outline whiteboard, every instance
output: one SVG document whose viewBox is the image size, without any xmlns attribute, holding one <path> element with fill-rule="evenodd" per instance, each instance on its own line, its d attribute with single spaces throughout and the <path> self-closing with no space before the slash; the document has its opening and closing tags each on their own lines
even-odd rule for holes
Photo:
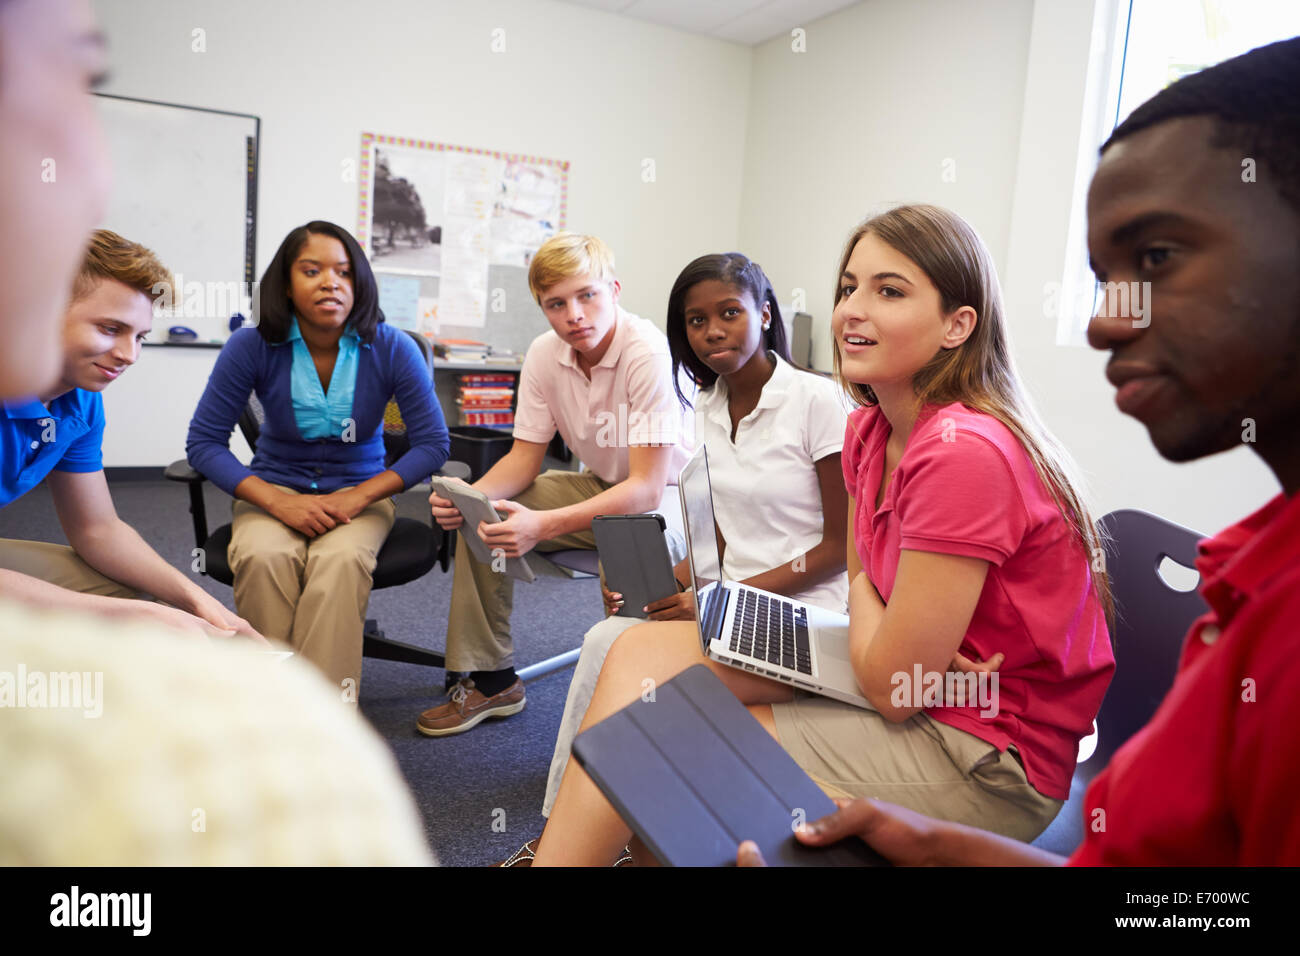
<svg viewBox="0 0 1300 956">
<path fill-rule="evenodd" d="M 186 325 L 199 333 L 200 340 L 226 340 L 230 314 L 240 310 L 246 315 L 254 278 L 259 117 L 100 94 L 94 98 L 108 141 L 113 167 L 113 186 L 107 215 L 100 225 L 152 249 L 171 273 L 180 274 L 174 288 L 172 313 L 156 318 L 152 341 L 164 341 L 169 325 Z"/>
</svg>

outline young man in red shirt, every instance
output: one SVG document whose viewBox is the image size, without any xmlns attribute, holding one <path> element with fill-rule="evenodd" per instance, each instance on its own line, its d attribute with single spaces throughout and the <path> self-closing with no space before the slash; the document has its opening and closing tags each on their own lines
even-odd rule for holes
<svg viewBox="0 0 1300 956">
<path fill-rule="evenodd" d="M 816 846 L 856 834 L 896 864 L 972 865 L 1300 865 L 1300 815 L 1296 809 L 1300 755 L 1300 497 L 1300 143 L 1300 37 L 1250 52 L 1175 83 L 1136 110 L 1105 143 L 1088 199 L 1089 245 L 1094 270 L 1100 281 L 1150 281 L 1149 323 L 1130 315 L 1094 316 L 1088 331 L 1092 346 L 1113 352 L 1106 371 L 1123 409 L 1143 423 L 1162 456 L 1187 462 L 1237 446 L 1249 419 L 1255 426 L 1253 449 L 1277 476 L 1283 491 L 1262 509 L 1199 545 L 1200 591 L 1211 609 L 1187 634 L 1174 684 L 1151 721 L 1120 749 L 1084 795 L 1085 820 L 1105 810 L 1106 829 L 1088 828 L 1084 842 L 1068 860 L 1000 836 L 871 800 L 856 800 L 800 832 L 803 841 Z M 753 843 L 740 847 L 740 864 L 759 863 Z"/>
</svg>

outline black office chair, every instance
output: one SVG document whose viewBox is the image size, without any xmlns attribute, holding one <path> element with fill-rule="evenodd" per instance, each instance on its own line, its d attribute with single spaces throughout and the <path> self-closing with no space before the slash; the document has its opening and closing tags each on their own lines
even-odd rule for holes
<svg viewBox="0 0 1300 956">
<path fill-rule="evenodd" d="M 426 575 L 437 563 L 445 573 L 449 568 L 455 537 L 437 526 L 429 515 L 428 523 L 398 516 L 378 556 L 373 576 L 372 590 L 405 584 Z M 196 545 L 205 555 L 204 573 L 223 584 L 234 585 L 227 554 L 233 526 L 225 523 L 209 535 L 202 485 L 206 479 L 183 459 L 170 464 L 164 471 L 165 478 L 188 484 Z M 444 655 L 426 649 L 386 638 L 375 619 L 366 619 L 362 656 L 441 668 L 445 667 Z M 386 464 L 391 464 L 409 448 L 409 441 L 396 413 L 385 415 L 384 439 Z M 237 423 L 250 448 L 255 449 L 265 415 L 255 396 L 251 397 Z M 438 474 L 469 480 L 469 467 L 460 462 L 448 461 Z M 432 378 L 432 353 L 425 337 L 408 332 L 419 346 Z"/>
<path fill-rule="evenodd" d="M 1034 842 L 1034 846 L 1069 855 L 1084 839 L 1083 798 L 1085 790 L 1118 749 L 1153 717 L 1174 679 L 1184 637 L 1195 620 L 1209 609 L 1197 591 L 1176 591 L 1165 582 L 1158 570 L 1165 557 L 1187 567 L 1194 566 L 1198 541 L 1204 536 L 1147 512 L 1120 509 L 1105 516 L 1097 522 L 1106 542 L 1106 566 L 1114 597 L 1116 620 L 1111 636 L 1117 667 L 1095 723 L 1096 747 L 1091 756 L 1077 764 L 1068 801 L 1047 829 Z"/>
</svg>

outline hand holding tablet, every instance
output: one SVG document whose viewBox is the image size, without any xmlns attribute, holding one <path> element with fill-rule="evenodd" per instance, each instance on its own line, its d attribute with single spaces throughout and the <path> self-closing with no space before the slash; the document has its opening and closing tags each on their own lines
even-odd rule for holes
<svg viewBox="0 0 1300 956">
<path fill-rule="evenodd" d="M 522 557 L 507 558 L 499 549 L 494 552 L 476 531 L 480 524 L 496 524 L 502 520 L 486 495 L 466 483 L 435 477 L 430 480 L 433 491 L 441 498 L 452 502 L 465 523 L 460 526 L 464 539 L 478 560 L 495 567 L 500 566 L 504 572 L 519 580 L 530 582 L 535 581 L 535 575 Z M 442 527 L 447 528 L 450 523 L 445 515 L 440 515 L 435 510 L 435 516 Z"/>
</svg>

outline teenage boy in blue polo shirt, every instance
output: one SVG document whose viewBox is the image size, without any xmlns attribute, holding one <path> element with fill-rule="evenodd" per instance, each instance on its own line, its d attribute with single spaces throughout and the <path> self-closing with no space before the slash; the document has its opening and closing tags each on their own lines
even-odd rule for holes
<svg viewBox="0 0 1300 956">
<path fill-rule="evenodd" d="M 132 612 L 195 632 L 237 631 L 260 637 L 250 626 L 158 555 L 115 511 L 102 466 L 101 446 L 105 420 L 99 392 L 136 361 L 142 341 L 151 329 L 154 288 L 171 277 L 150 250 L 106 230 L 98 230 L 91 239 L 65 315 L 62 340 L 63 366 L 57 383 L 35 398 L 0 402 L 0 509 L 44 481 L 50 490 L 60 522 L 71 546 L 0 538 L 0 591 L 44 605 L 116 616 Z M 140 592 L 173 606 L 135 599 Z"/>
</svg>

